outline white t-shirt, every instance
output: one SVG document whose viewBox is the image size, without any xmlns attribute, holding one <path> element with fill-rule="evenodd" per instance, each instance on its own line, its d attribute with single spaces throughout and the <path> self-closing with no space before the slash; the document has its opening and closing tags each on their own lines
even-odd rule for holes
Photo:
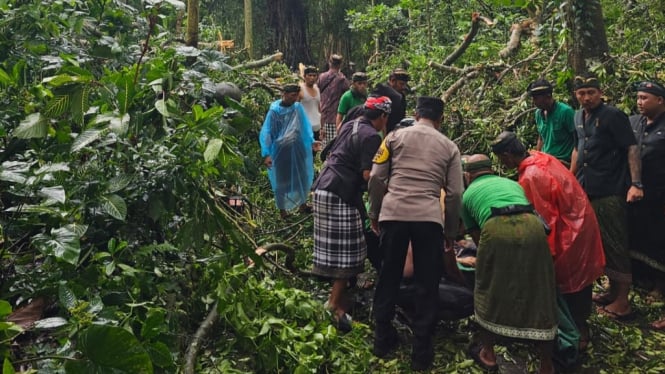
<svg viewBox="0 0 665 374">
<path fill-rule="evenodd" d="M 319 111 L 320 101 L 320 93 L 318 87 L 314 84 L 314 88 L 316 92 L 316 96 L 311 96 L 308 92 L 305 85 L 301 83 L 301 89 L 303 93 L 303 96 L 300 102 L 304 108 L 304 110 L 312 126 L 312 129 L 314 132 L 319 131 L 321 126 L 320 121 L 321 116 Z"/>
</svg>

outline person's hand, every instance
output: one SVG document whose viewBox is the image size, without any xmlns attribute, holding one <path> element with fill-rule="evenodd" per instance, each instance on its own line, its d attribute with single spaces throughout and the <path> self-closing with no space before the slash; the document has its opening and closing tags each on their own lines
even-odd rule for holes
<svg viewBox="0 0 665 374">
<path fill-rule="evenodd" d="M 377 219 L 371 219 L 370 222 L 371 228 L 374 233 L 378 236 L 380 235 L 380 230 L 379 223 Z"/>
<path fill-rule="evenodd" d="M 628 190 L 626 202 L 634 202 L 642 200 L 644 193 L 642 189 L 634 186 L 631 186 L 629 190 Z"/>
<path fill-rule="evenodd" d="M 475 269 L 476 262 L 476 258 L 471 256 L 469 257 L 457 258 L 456 261 L 461 264 L 468 267 L 474 267 Z"/>
<path fill-rule="evenodd" d="M 322 142 L 320 141 L 314 141 L 312 145 L 312 150 L 315 152 L 319 152 L 321 151 L 323 147 L 322 146 Z"/>
<path fill-rule="evenodd" d="M 268 157 L 265 157 L 264 161 L 264 165 L 269 168 L 273 167 L 272 166 L 272 160 L 270 156 L 266 156 Z"/>
</svg>

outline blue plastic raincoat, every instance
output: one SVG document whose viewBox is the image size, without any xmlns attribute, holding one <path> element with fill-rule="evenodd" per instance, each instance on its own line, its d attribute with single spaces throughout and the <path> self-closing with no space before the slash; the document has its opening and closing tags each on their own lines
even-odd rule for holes
<svg viewBox="0 0 665 374">
<path fill-rule="evenodd" d="M 297 102 L 287 107 L 280 105 L 282 101 L 278 100 L 272 103 L 264 121 L 260 134 L 261 153 L 263 158 L 270 156 L 272 160 L 272 166 L 268 171 L 271 186 L 275 196 L 277 208 L 281 210 L 288 210 L 300 206 L 306 202 L 314 177 L 312 146 L 314 140 L 312 128 L 301 104 Z"/>
</svg>

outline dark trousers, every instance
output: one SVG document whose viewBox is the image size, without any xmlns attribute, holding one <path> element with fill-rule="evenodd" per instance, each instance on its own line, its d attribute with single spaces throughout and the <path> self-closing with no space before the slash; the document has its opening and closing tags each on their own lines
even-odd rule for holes
<svg viewBox="0 0 665 374">
<path fill-rule="evenodd" d="M 582 329 L 587 327 L 587 321 L 591 314 L 592 308 L 592 285 L 590 285 L 577 292 L 565 294 L 561 294 L 567 305 L 571 315 L 578 329 Z"/>
<path fill-rule="evenodd" d="M 393 318 L 409 242 L 412 244 L 414 268 L 414 274 L 413 281 L 416 287 L 415 303 L 415 312 L 412 328 L 417 341 L 428 341 L 432 337 L 437 321 L 437 306 L 439 283 L 442 274 L 444 237 L 442 225 L 432 222 L 416 222 L 387 221 L 379 223 L 381 227 L 380 246 L 381 250 L 385 256 L 375 291 L 373 308 L 377 327 L 389 325 Z"/>
</svg>

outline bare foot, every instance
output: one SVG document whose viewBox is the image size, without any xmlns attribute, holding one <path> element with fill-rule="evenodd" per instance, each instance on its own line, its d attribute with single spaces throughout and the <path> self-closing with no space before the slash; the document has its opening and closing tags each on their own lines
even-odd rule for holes
<svg viewBox="0 0 665 374">
<path fill-rule="evenodd" d="M 661 319 L 652 323 L 651 326 L 653 329 L 658 330 L 665 330 L 665 318 Z"/>
</svg>

